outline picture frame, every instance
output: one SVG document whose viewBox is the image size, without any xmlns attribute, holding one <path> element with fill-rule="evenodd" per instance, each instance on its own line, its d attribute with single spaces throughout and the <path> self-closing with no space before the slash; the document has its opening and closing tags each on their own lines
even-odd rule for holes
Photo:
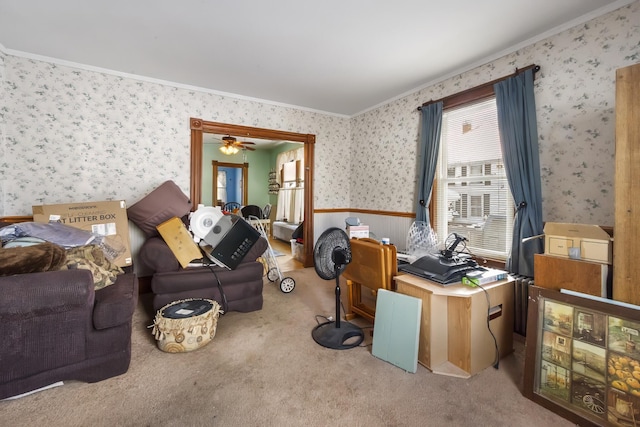
<svg viewBox="0 0 640 427">
<path fill-rule="evenodd" d="M 523 396 L 581 426 L 640 426 L 640 307 L 625 303 L 570 291 L 559 291 L 532 286 L 529 290 L 529 297 L 523 383 Z"/>
</svg>

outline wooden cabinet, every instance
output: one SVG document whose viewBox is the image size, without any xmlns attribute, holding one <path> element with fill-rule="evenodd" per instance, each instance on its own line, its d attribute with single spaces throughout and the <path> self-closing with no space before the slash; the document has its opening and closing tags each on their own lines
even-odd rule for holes
<svg viewBox="0 0 640 427">
<path fill-rule="evenodd" d="M 632 66 L 618 69 L 616 73 L 616 145 L 615 168 L 615 212 L 614 235 L 613 281 L 613 299 L 633 304 L 640 305 L 640 97 L 640 63 Z"/>
<path fill-rule="evenodd" d="M 609 270 L 609 266 L 605 264 L 559 257 L 543 254 L 535 254 L 534 259 L 535 285 L 543 288 L 556 290 L 565 289 L 584 293 L 600 297 L 608 297 Z"/>
<path fill-rule="evenodd" d="M 452 376 L 467 378 L 492 365 L 496 360 L 496 341 L 500 359 L 513 351 L 513 326 L 514 284 L 511 278 L 482 286 L 486 293 L 478 287 L 470 287 L 463 285 L 454 285 L 444 286 L 410 274 L 395 276 L 397 292 L 422 299 L 422 308 L 418 354 L 418 362 L 435 373 Z M 491 333 L 496 337 L 495 343 Z M 490 333 L 487 324 L 492 328 Z"/>
</svg>

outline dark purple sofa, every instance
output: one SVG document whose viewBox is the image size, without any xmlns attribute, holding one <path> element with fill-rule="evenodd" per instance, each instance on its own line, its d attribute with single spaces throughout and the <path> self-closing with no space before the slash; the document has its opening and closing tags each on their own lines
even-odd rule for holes
<svg viewBox="0 0 640 427">
<path fill-rule="evenodd" d="M 0 349 L 0 399 L 28 392 L 61 381 L 75 380 L 87 382 L 96 382 L 127 372 L 130 363 L 132 319 L 138 296 L 138 281 L 131 267 L 127 267 L 114 284 L 95 291 L 92 273 L 87 270 L 62 270 L 4 276 L 0 276 L 0 324 L 2 328 L 0 340 L 3 344 Z"/>
<path fill-rule="evenodd" d="M 190 267 L 183 269 L 176 258 L 162 238 L 153 236 L 147 239 L 139 250 L 139 262 L 149 270 L 153 272 L 151 283 L 151 288 L 154 295 L 153 306 L 156 311 L 172 302 L 188 298 L 206 298 L 215 300 L 224 308 L 223 301 L 213 272 L 207 267 Z M 212 267 L 220 281 L 228 304 L 228 311 L 248 312 L 262 309 L 263 301 L 263 264 L 257 260 L 267 248 L 268 244 L 264 238 L 260 237 L 235 270 L 230 270 L 216 266 Z"/>
</svg>

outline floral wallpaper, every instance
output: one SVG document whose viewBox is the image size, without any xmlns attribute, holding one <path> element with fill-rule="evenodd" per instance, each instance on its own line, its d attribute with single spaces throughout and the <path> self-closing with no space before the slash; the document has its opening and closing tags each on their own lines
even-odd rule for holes
<svg viewBox="0 0 640 427">
<path fill-rule="evenodd" d="M 4 187 L 6 179 L 6 173 L 8 166 L 7 157 L 5 153 L 5 144 L 2 142 L 5 140 L 6 126 L 6 122 L 7 98 L 5 85 L 1 83 L 5 81 L 5 59 L 6 55 L 1 51 L 0 52 L 0 211 L 1 213 L 4 197 Z"/>
<path fill-rule="evenodd" d="M 351 208 L 414 212 L 419 116 L 416 107 L 427 101 L 444 97 L 512 73 L 515 69 L 535 63 L 542 67 L 536 76 L 535 87 L 542 180 L 543 221 L 554 221 L 613 225 L 614 221 L 615 91 L 615 70 L 640 62 L 640 1 L 629 5 L 526 47 L 492 62 L 426 88 L 376 109 L 352 118 Z"/>
<path fill-rule="evenodd" d="M 414 212 L 419 116 L 416 107 L 426 101 L 440 98 L 503 76 L 532 63 L 542 66 L 535 83 L 542 173 L 544 220 L 613 225 L 613 196 L 615 137 L 615 69 L 640 62 L 640 1 L 550 37 L 487 64 L 425 88 L 380 107 L 351 118 L 251 100 L 240 99 L 131 78 L 15 56 L 0 51 L 0 79 L 0 215 L 29 215 L 33 204 L 122 199 L 130 205 L 169 178 L 189 194 L 189 117 L 316 135 L 314 171 L 314 201 L 316 209 L 347 208 L 401 212 Z"/>
<path fill-rule="evenodd" d="M 5 150 L 2 165 L 2 193 L 0 215 L 18 215 L 31 214 L 31 205 L 102 200 L 124 199 L 130 206 L 167 179 L 172 179 L 189 195 L 190 141 L 189 117 L 198 117 L 207 120 L 312 134 L 316 135 L 315 158 L 319 166 L 315 172 L 316 181 L 326 183 L 316 187 L 316 207 L 349 206 L 349 187 L 345 184 L 339 192 L 332 181 L 349 169 L 349 158 L 335 151 L 334 147 L 348 141 L 348 118 L 333 116 L 252 101 L 242 100 L 155 83 L 74 68 L 6 54 L 3 105 L 8 130 L 1 148 Z"/>
</svg>

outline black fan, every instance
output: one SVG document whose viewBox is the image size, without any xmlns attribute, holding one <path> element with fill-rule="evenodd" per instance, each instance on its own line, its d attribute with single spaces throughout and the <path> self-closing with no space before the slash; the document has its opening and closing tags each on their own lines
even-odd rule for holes
<svg viewBox="0 0 640 427">
<path fill-rule="evenodd" d="M 335 320 L 321 323 L 312 330 L 312 337 L 319 344 L 325 347 L 335 349 L 348 349 L 360 345 L 364 339 L 364 333 L 360 328 L 348 322 L 340 320 L 340 293 L 339 276 L 351 261 L 351 250 L 348 236 L 343 230 L 334 227 L 324 231 L 319 238 L 314 248 L 314 263 L 316 272 L 323 280 L 330 280 L 335 278 L 336 284 L 335 294 L 336 298 L 336 307 Z"/>
</svg>

